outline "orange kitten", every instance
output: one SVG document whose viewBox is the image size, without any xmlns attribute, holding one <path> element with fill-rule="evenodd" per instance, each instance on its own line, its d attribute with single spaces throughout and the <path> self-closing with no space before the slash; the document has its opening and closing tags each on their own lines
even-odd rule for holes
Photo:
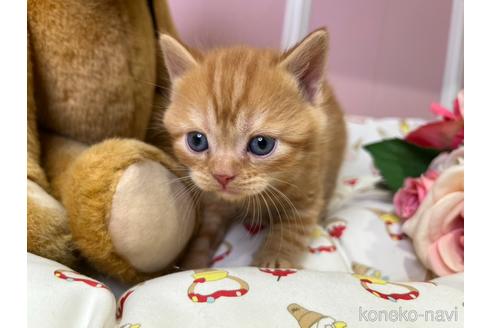
<svg viewBox="0 0 492 328">
<path fill-rule="evenodd" d="M 170 103 L 165 113 L 164 124 L 171 137 L 175 156 L 188 169 L 191 180 L 205 194 L 201 225 L 183 263 L 186 268 L 207 267 L 214 250 L 219 244 L 230 221 L 245 215 L 270 225 L 266 239 L 254 258 L 253 265 L 264 267 L 299 267 L 301 255 L 305 252 L 312 228 L 324 215 L 335 184 L 344 153 L 346 138 L 345 124 L 342 112 L 329 85 L 323 80 L 328 44 L 328 36 L 324 28 L 313 32 L 286 53 L 242 46 L 215 50 L 202 55 L 193 55 L 175 40 L 168 36 L 162 36 L 160 42 L 173 86 Z"/>
</svg>

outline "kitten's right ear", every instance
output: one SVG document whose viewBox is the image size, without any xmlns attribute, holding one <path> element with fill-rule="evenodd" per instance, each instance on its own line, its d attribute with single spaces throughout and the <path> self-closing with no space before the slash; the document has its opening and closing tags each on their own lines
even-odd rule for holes
<svg viewBox="0 0 492 328">
<path fill-rule="evenodd" d="M 197 62 L 191 53 L 180 43 L 169 35 L 161 34 L 159 41 L 161 49 L 165 62 L 171 81 L 173 81 L 178 78 L 186 71 L 196 66 Z"/>
</svg>

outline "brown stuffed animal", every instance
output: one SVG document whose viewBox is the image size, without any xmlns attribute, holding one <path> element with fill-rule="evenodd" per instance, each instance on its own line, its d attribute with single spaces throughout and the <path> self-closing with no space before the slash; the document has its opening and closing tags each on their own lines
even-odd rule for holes
<svg viewBox="0 0 492 328">
<path fill-rule="evenodd" d="M 169 85 L 157 41 L 158 32 L 176 35 L 166 0 L 28 0 L 28 161 L 27 165 L 28 211 L 28 251 L 74 267 L 78 263 L 78 253 L 97 270 L 127 282 L 135 282 L 166 272 L 180 255 L 194 230 L 196 217 L 191 196 L 187 193 L 186 186 L 177 179 L 182 171 L 171 155 L 150 144 L 149 125 L 162 111 L 165 98 L 165 91 Z"/>
</svg>

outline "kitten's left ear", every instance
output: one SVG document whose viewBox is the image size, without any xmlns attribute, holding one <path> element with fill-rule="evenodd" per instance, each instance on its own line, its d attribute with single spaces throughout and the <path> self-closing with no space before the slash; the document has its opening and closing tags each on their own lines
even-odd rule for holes
<svg viewBox="0 0 492 328">
<path fill-rule="evenodd" d="M 322 82 L 324 73 L 328 48 L 328 32 L 324 27 L 311 33 L 301 41 L 283 54 L 279 65 L 287 70 L 295 76 L 301 89 L 308 101 L 313 102 Z"/>
<path fill-rule="evenodd" d="M 180 43 L 175 39 L 168 35 L 162 34 L 160 37 L 159 42 L 161 49 L 169 75 L 172 81 L 181 76 L 185 72 L 189 69 L 195 67 L 197 64 L 197 62 L 191 53 Z"/>
</svg>

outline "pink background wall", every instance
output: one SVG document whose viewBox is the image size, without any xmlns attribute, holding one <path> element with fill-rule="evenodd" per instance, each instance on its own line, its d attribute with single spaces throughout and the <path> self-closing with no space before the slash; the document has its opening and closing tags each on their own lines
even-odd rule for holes
<svg viewBox="0 0 492 328">
<path fill-rule="evenodd" d="M 451 8 L 451 0 L 312 0 L 310 30 L 327 25 L 331 38 L 328 75 L 347 113 L 359 115 L 429 117 L 428 109 L 431 102 L 439 101 L 445 60 Z M 280 47 L 285 2 L 278 0 L 188 0 L 169 0 L 176 24 L 185 42 L 198 47 L 209 48 L 214 46 L 244 43 L 262 47 Z"/>
<path fill-rule="evenodd" d="M 280 47 L 280 43 L 283 25 L 285 2 L 281 0 L 168 0 L 178 30 L 184 41 L 196 46 L 207 48 L 242 43 L 263 47 Z"/>
</svg>

